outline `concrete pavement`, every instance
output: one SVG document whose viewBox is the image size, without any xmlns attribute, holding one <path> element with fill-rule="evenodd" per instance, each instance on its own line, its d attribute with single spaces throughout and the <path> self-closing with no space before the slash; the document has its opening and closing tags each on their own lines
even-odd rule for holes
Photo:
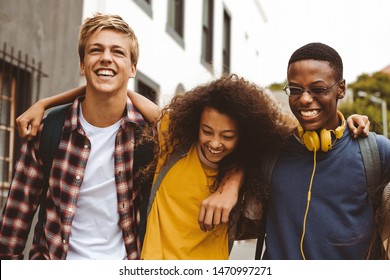
<svg viewBox="0 0 390 280">
<path fill-rule="evenodd" d="M 253 260 L 255 257 L 255 252 L 257 239 L 252 239 L 254 240 L 249 240 L 235 241 L 229 259 L 232 260 Z"/>
</svg>

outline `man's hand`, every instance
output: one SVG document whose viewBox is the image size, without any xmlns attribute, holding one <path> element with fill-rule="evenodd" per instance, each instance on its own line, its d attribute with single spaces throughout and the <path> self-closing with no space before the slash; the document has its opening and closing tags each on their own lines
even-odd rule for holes
<svg viewBox="0 0 390 280">
<path fill-rule="evenodd" d="M 228 223 L 229 219 L 229 215 L 231 211 L 236 204 L 237 203 L 238 195 L 237 191 L 228 188 L 224 188 L 221 192 L 218 190 L 212 194 L 206 199 L 202 202 L 199 214 L 198 221 L 201 231 L 209 231 L 222 223 Z"/>
<path fill-rule="evenodd" d="M 352 133 L 354 138 L 363 137 L 367 137 L 369 132 L 370 121 L 369 121 L 368 117 L 364 115 L 353 114 L 347 118 L 347 124 L 349 128 Z"/>
<path fill-rule="evenodd" d="M 16 122 L 18 130 L 19 135 L 23 138 L 27 138 L 29 140 L 36 136 L 39 126 L 44 115 L 45 107 L 42 103 L 42 102 L 39 101 L 34 104 L 26 111 L 16 119 Z"/>
</svg>

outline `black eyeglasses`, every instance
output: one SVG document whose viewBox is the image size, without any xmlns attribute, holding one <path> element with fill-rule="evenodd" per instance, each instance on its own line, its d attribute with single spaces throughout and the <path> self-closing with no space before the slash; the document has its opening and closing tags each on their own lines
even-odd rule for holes
<svg viewBox="0 0 390 280">
<path fill-rule="evenodd" d="M 340 83 L 343 79 L 341 79 L 338 81 L 330 87 L 326 88 L 327 87 L 318 87 L 318 86 L 305 89 L 300 87 L 286 85 L 283 89 L 289 97 L 290 96 L 297 96 L 302 95 L 305 91 L 309 93 L 311 95 L 318 96 L 322 96 L 326 95 L 329 91 L 331 91 L 334 86 Z"/>
</svg>

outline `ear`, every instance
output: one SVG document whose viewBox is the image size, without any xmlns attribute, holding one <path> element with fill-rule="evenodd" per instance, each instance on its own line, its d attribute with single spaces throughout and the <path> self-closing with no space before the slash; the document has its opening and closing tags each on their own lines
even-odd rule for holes
<svg viewBox="0 0 390 280">
<path fill-rule="evenodd" d="M 80 73 L 83 75 L 85 75 L 84 64 L 83 62 L 80 62 Z"/>
<path fill-rule="evenodd" d="M 346 86 L 345 79 L 344 79 L 339 83 L 337 97 L 339 99 L 343 99 L 345 97 L 346 91 Z"/>
<path fill-rule="evenodd" d="M 134 78 L 136 75 L 137 65 L 136 64 L 132 64 L 131 67 L 131 71 L 129 79 L 130 78 Z"/>
</svg>

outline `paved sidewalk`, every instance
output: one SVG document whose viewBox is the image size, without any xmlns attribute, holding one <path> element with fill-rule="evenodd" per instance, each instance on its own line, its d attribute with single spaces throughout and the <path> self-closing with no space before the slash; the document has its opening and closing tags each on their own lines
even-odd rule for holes
<svg viewBox="0 0 390 280">
<path fill-rule="evenodd" d="M 256 242 L 258 241 L 255 239 L 251 240 L 235 241 L 235 242 L 233 246 L 232 251 L 229 258 L 231 260 L 253 260 L 255 256 Z"/>
</svg>

